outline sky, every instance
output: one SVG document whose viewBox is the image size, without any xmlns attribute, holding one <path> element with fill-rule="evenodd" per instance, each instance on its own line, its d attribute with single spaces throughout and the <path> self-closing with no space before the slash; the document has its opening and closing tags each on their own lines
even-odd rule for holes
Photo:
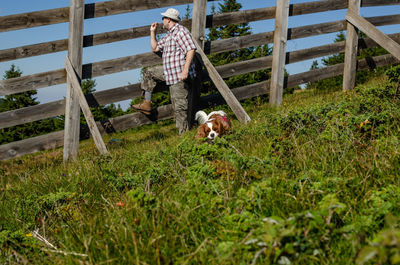
<svg viewBox="0 0 400 265">
<path fill-rule="evenodd" d="M 85 20 L 84 29 L 84 35 L 92 34 L 148 25 L 156 21 L 161 23 L 161 12 L 165 12 L 166 8 L 162 8 Z M 0 50 L 68 38 L 68 22 L 54 25 L 46 26 L 8 32 L 0 32 Z M 83 52 L 83 64 L 133 55 L 151 51 L 149 37 L 142 38 L 85 48 Z M 13 63 L 26 75 L 49 71 L 63 68 L 67 51 L 51 54 L 4 62 L 0 62 L 0 70 L 1 78 Z M 0 16 L 4 16 L 69 6 L 70 0 L 1 0 L 0 9 Z M 140 82 L 140 69 L 133 70 L 95 78 L 97 84 L 96 91 L 104 90 Z M 289 28 L 340 20 L 345 20 L 346 10 L 335 11 L 306 15 L 289 17 Z M 287 52 L 332 43 L 337 33 L 287 41 Z M 41 104 L 65 98 L 66 84 L 38 89 L 37 99 Z M 367 17 L 400 14 L 400 5 L 390 6 L 361 8 L 361 15 Z M 243 5 L 241 10 L 253 9 L 275 6 L 277 0 L 236 0 Z M 248 23 L 253 33 L 269 32 L 274 30 L 274 19 Z M 287 65 L 286 69 L 291 75 L 309 70 L 314 59 Z M 399 25 L 379 27 L 386 34 L 399 32 Z M 187 5 L 175 6 L 183 16 L 186 12 Z M 129 107 L 130 99 L 118 103 L 124 109 Z M 314 0 L 291 0 L 291 4 L 310 2 Z M 208 2 L 208 14 L 211 13 L 212 2 Z M 84 3 L 94 3 L 103 1 L 87 0 Z M 213 2 L 218 10 L 218 6 L 223 0 Z"/>
</svg>

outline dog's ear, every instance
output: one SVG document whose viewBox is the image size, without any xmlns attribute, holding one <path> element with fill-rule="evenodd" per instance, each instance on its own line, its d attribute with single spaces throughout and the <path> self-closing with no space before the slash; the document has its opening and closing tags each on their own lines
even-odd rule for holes
<svg viewBox="0 0 400 265">
<path fill-rule="evenodd" d="M 231 126 L 230 125 L 230 124 L 221 117 L 219 117 L 219 118 L 215 120 L 216 127 L 218 128 L 217 130 L 220 135 L 222 135 L 227 134 Z"/>
<path fill-rule="evenodd" d="M 207 136 L 206 128 L 209 128 L 205 125 L 207 124 L 203 124 L 199 126 L 198 129 L 196 137 L 198 139 L 202 138 L 206 138 Z"/>
<path fill-rule="evenodd" d="M 227 121 L 223 120 L 222 123 L 223 128 L 225 133 L 226 133 L 230 130 L 231 126 L 229 120 Z"/>
<path fill-rule="evenodd" d="M 218 118 L 212 121 L 213 126 L 212 126 L 214 131 L 215 131 L 219 134 L 217 135 L 222 135 L 223 133 L 223 125 L 220 119 Z"/>
</svg>

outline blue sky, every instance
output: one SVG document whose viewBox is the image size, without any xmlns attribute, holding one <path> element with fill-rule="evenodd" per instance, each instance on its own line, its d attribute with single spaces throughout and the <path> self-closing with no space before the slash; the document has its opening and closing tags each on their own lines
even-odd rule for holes
<svg viewBox="0 0 400 265">
<path fill-rule="evenodd" d="M 162 8 L 86 20 L 84 26 L 84 35 L 92 34 L 140 26 L 149 25 L 155 21 L 161 22 L 161 13 L 167 8 Z M 32 44 L 68 38 L 68 23 L 59 24 L 9 32 L 0 33 L 0 50 Z M 83 64 L 132 55 L 150 51 L 149 37 L 148 37 L 85 48 L 83 54 Z M 0 63 L 0 70 L 1 76 L 14 64 L 22 70 L 24 75 L 28 75 L 63 68 L 66 52 L 60 52 L 53 54 L 40 56 Z M 13 0 L 3 0 L 0 6 L 0 16 L 4 16 L 35 11 L 69 6 L 69 0 Z M 98 91 L 140 82 L 140 69 L 100 77 L 94 79 L 97 83 L 96 90 Z M 346 10 L 335 11 L 308 15 L 289 17 L 289 27 L 295 27 L 345 19 Z M 332 43 L 337 34 L 325 34 L 325 35 L 289 41 L 286 50 L 291 51 Z M 44 103 L 64 98 L 66 84 L 39 89 L 37 97 L 40 102 Z M 365 17 L 400 14 L 400 5 L 369 8 L 361 8 L 361 15 Z M 272 6 L 276 4 L 275 0 L 266 1 L 254 0 L 238 0 L 243 6 L 242 10 L 253 9 Z M 274 27 L 274 20 L 265 20 L 251 23 L 250 24 L 253 33 L 273 31 Z M 312 60 L 287 65 L 287 70 L 291 74 L 307 71 L 310 67 Z M 399 25 L 379 27 L 386 34 L 399 32 Z M 186 4 L 176 7 L 182 14 L 186 14 Z M 290 0 L 291 4 L 310 2 L 313 0 Z M 119 102 L 124 109 L 128 108 L 129 101 Z M 102 1 L 88 0 L 85 3 L 93 3 Z M 208 13 L 210 13 L 212 3 L 208 3 Z M 216 6 L 224 1 L 214 1 Z"/>
</svg>

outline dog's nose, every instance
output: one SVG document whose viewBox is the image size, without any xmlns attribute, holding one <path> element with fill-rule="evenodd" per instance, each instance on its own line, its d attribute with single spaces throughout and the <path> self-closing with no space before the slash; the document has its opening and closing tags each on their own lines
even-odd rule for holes
<svg viewBox="0 0 400 265">
<path fill-rule="evenodd" d="M 213 138 L 215 137 L 215 133 L 210 133 L 210 137 Z"/>
</svg>

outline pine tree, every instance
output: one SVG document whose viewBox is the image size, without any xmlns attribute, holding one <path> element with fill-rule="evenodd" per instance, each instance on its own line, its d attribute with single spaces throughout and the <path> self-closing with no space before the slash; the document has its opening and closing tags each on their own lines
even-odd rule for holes
<svg viewBox="0 0 400 265">
<path fill-rule="evenodd" d="M 211 28 L 207 37 L 208 41 L 231 38 L 240 36 L 251 35 L 251 30 L 247 23 L 243 23 L 241 24 L 236 24 L 217 27 Z M 239 60 L 244 57 L 249 56 L 252 52 L 253 48 L 246 48 L 244 49 L 240 49 L 236 51 L 213 54 L 209 56 L 210 61 L 216 66 L 231 63 Z M 219 4 L 219 13 L 224 13 L 235 12 L 239 11 L 243 6 L 235 0 L 224 0 L 224 3 Z M 215 7 L 212 11 L 215 12 Z"/>
<path fill-rule="evenodd" d="M 184 18 L 183 16 L 184 19 L 189 19 L 190 18 L 191 10 L 189 5 L 187 5 L 186 8 L 185 12 L 186 11 Z"/>
<path fill-rule="evenodd" d="M 331 90 L 339 90 L 342 88 L 343 80 L 343 75 L 341 75 L 310 83 L 307 83 L 306 88 L 308 89 Z M 366 48 L 361 45 L 360 44 L 358 52 L 357 59 L 369 58 L 375 56 L 387 54 L 387 51 L 381 47 Z M 356 74 L 356 83 L 362 83 L 366 81 L 373 76 L 384 72 L 387 67 L 381 67 L 373 71 L 366 70 L 362 71 L 358 71 Z M 342 63 L 344 63 L 345 57 L 344 52 L 339 54 L 335 54 L 321 60 L 322 65 L 326 67 Z M 346 40 L 345 34 L 342 31 L 335 36 L 334 43 L 341 42 Z M 314 60 L 310 70 L 313 70 L 319 68 L 318 62 Z M 367 36 L 362 32 L 359 33 L 359 38 L 366 38 Z"/>
<path fill-rule="evenodd" d="M 99 106 L 93 107 L 90 108 L 93 116 L 96 121 L 104 121 L 110 118 L 116 117 L 121 115 L 125 113 L 123 111 L 121 108 L 119 104 L 117 108 L 115 104 L 111 104 L 103 107 Z M 86 79 L 82 81 L 82 90 L 85 95 L 94 93 L 96 91 L 95 87 L 97 85 L 95 80 L 91 79 Z M 85 124 L 87 124 L 83 114 L 81 114 L 81 124 L 87 125 Z"/>
<path fill-rule="evenodd" d="M 41 122 L 34 122 L 32 123 L 24 124 L 7 128 L 0 129 L 0 144 L 2 144 L 27 138 L 28 138 L 32 135 L 35 135 L 42 129 L 37 125 Z M 10 111 L 39 104 L 33 96 L 37 94 L 36 90 L 29 91 L 5 96 L 5 98 L 1 101 L 0 106 L 0 112 Z M 2 78 L 9 79 L 18 77 L 22 76 L 22 71 L 14 65 L 11 65 L 10 69 L 6 71 Z"/>
<path fill-rule="evenodd" d="M 208 56 L 213 65 L 217 66 L 242 61 L 270 55 L 272 54 L 272 49 L 267 45 L 258 46 L 240 49 L 233 51 L 225 52 L 214 54 Z M 252 34 L 251 29 L 248 23 L 243 23 L 239 24 L 227 25 L 212 28 L 211 27 L 207 36 L 207 40 L 211 41 L 249 35 Z M 240 75 L 229 78 L 225 81 L 230 88 L 240 87 L 245 85 L 263 81 L 269 79 L 270 75 L 270 69 Z M 215 4 L 212 7 L 212 14 L 221 13 L 238 12 L 243 6 L 235 0 L 224 0 L 224 2 L 219 4 L 218 12 L 216 12 Z M 215 90 L 215 86 L 209 84 L 208 90 Z"/>
<path fill-rule="evenodd" d="M 25 107 L 32 106 L 39 104 L 33 96 L 37 94 L 37 90 L 31 90 L 33 91 L 29 91 L 5 96 L 0 105 L 0 112 L 6 111 L 13 110 Z M 3 76 L 3 79 L 9 79 L 18 77 L 22 76 L 22 71 L 13 64 L 10 68 L 11 69 L 7 70 Z"/>
</svg>

